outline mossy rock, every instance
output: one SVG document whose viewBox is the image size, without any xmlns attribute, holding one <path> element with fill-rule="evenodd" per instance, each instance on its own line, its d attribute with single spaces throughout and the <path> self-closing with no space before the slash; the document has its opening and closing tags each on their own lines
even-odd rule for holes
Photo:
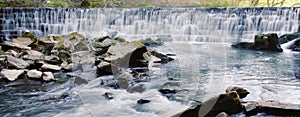
<svg viewBox="0 0 300 117">
<path fill-rule="evenodd" d="M 30 38 L 32 41 L 36 41 L 37 39 L 37 38 L 33 33 L 29 32 L 27 32 L 23 33 L 20 37 L 26 38 Z"/>
<path fill-rule="evenodd" d="M 70 40 L 76 40 L 74 39 L 79 40 L 84 40 L 85 38 L 85 37 L 77 32 L 73 32 L 68 35 Z"/>
</svg>

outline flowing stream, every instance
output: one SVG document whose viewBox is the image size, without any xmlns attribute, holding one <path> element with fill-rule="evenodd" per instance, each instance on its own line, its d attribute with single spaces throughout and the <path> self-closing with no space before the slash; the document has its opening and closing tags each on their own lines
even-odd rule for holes
<svg viewBox="0 0 300 117">
<path fill-rule="evenodd" d="M 147 37 L 160 38 L 165 41 L 163 46 L 153 49 L 169 54 L 175 54 L 175 61 L 163 65 L 155 64 L 150 70 L 150 76 L 146 76 L 147 82 L 138 83 L 147 89 L 141 93 L 130 93 L 124 90 L 108 88 L 101 86 L 101 79 L 112 79 L 113 76 L 96 77 L 94 71 L 74 73 L 88 80 L 87 84 L 80 85 L 76 84 L 76 77 L 71 77 L 61 72 L 54 75 L 59 79 L 57 83 L 43 83 L 34 81 L 14 82 L 0 82 L 0 112 L 3 117 L 18 116 L 53 116 L 57 117 L 66 116 L 90 116 L 141 117 L 164 117 L 173 115 L 185 109 L 192 104 L 192 99 L 201 101 L 224 92 L 227 86 L 236 85 L 248 89 L 250 93 L 243 101 L 274 100 L 296 104 L 300 104 L 300 54 L 296 52 L 286 51 L 282 53 L 242 50 L 231 48 L 232 42 L 243 41 L 252 41 L 255 34 L 273 32 L 279 35 L 299 31 L 299 22 L 300 8 L 215 8 L 211 9 L 207 8 L 139 9 L 8 9 L 2 9 L 2 26 L 1 34 L 3 39 L 10 39 L 28 30 L 39 36 L 65 34 L 75 31 L 79 32 L 90 38 L 102 36 L 103 32 L 109 30 L 118 31 L 117 36 L 133 40 L 142 39 Z M 161 95 L 157 90 L 163 87 L 180 90 L 171 98 Z M 108 100 L 102 96 L 106 91 L 113 94 L 114 99 Z M 143 105 L 136 103 L 140 99 L 152 100 L 151 102 Z M 269 115 L 259 114 L 264 117 Z"/>
</svg>

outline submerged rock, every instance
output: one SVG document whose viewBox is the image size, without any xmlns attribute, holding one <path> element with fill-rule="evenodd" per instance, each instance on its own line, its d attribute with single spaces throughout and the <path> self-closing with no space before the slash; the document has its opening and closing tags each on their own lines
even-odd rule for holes
<svg viewBox="0 0 300 117">
<path fill-rule="evenodd" d="M 227 87 L 226 91 L 225 89 L 226 93 L 228 93 L 234 91 L 236 91 L 241 99 L 246 97 L 249 93 L 247 90 L 241 87 L 234 86 L 231 86 Z"/>
<path fill-rule="evenodd" d="M 44 74 L 42 72 L 34 69 L 35 70 L 29 70 L 27 73 L 28 78 L 38 79 L 42 78 L 42 74 Z"/>
<path fill-rule="evenodd" d="M 0 73 L 0 77 L 1 75 L 3 79 L 4 78 L 10 81 L 14 81 L 19 77 L 26 71 L 24 70 L 17 70 L 13 69 L 15 70 L 3 69 L 2 70 Z"/>
<path fill-rule="evenodd" d="M 283 50 L 280 45 L 279 41 L 277 40 L 279 40 L 277 34 L 273 33 L 269 33 L 271 34 L 261 34 L 255 35 L 254 42 L 255 43 L 241 42 L 237 43 L 232 45 L 232 47 L 239 48 L 241 48 L 253 50 L 262 50 L 278 52 L 282 52 Z"/>
<path fill-rule="evenodd" d="M 105 99 L 109 100 L 113 99 L 113 95 L 114 97 L 113 93 L 107 92 L 106 92 L 102 95 Z"/>
</svg>

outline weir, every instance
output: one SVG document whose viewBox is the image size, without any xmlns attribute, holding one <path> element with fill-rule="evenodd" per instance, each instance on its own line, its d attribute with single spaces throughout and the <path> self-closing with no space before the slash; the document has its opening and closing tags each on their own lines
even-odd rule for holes
<svg viewBox="0 0 300 117">
<path fill-rule="evenodd" d="M 28 31 L 32 32 L 39 37 L 47 35 L 56 35 L 67 34 L 74 31 L 82 33 L 83 35 L 91 38 L 102 36 L 102 33 L 108 30 L 119 31 L 118 36 L 134 39 L 139 39 L 147 37 L 162 38 L 169 38 L 175 41 L 189 41 L 212 42 L 223 42 L 248 41 L 252 41 L 255 34 L 264 33 L 269 33 L 269 32 L 281 34 L 295 32 L 299 31 L 299 25 L 300 7 L 289 7 L 277 8 L 272 8 L 152 8 L 133 8 L 129 9 L 125 8 L 88 9 L 72 8 L 63 9 L 45 8 L 4 8 L 0 9 L 0 19 L 1 25 L 0 40 L 10 40 L 22 34 L 23 32 Z"/>
</svg>

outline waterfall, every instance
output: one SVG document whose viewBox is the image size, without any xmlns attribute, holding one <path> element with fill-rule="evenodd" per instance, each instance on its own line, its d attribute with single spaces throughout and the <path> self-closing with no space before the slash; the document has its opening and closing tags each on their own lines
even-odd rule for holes
<svg viewBox="0 0 300 117">
<path fill-rule="evenodd" d="M 74 31 L 82 33 L 83 35 L 91 38 L 102 36 L 102 33 L 107 30 L 114 30 L 119 32 L 117 36 L 135 39 L 139 39 L 147 37 L 156 38 L 170 38 L 174 41 L 190 41 L 219 42 L 248 41 L 252 41 L 255 34 L 272 32 L 280 35 L 284 33 L 289 33 L 299 31 L 299 25 L 300 7 L 284 7 L 282 8 L 153 8 L 133 8 L 129 9 L 125 8 L 108 8 L 102 9 L 94 8 L 90 9 L 70 8 L 65 9 L 43 8 L 4 8 L 0 9 L 0 18 L 1 26 L 0 39 L 4 40 L 8 40 L 20 35 L 25 31 L 30 31 L 39 37 L 47 35 L 56 35 L 67 34 Z"/>
</svg>

